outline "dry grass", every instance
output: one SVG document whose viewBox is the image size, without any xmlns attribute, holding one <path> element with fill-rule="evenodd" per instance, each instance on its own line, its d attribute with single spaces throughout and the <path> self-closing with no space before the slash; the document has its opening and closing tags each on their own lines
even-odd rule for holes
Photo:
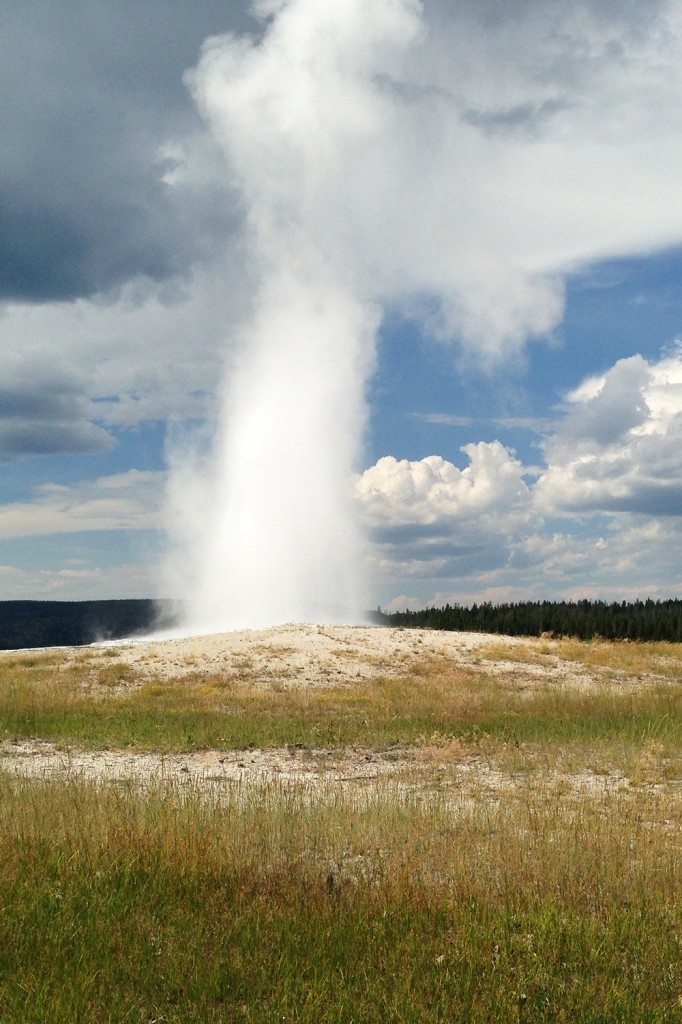
<svg viewBox="0 0 682 1024">
<path fill-rule="evenodd" d="M 532 641 L 520 644 L 512 644 L 500 641 L 485 646 L 479 653 L 480 659 L 485 662 L 502 663 L 509 663 L 525 665 L 546 665 L 557 653 L 551 646 L 545 643 L 536 643 Z"/>
<path fill-rule="evenodd" d="M 377 1022 L 507 1024 L 525 1010 L 529 1021 L 575 1024 L 672 1024 L 678 1017 L 681 987 L 679 934 L 682 885 L 679 842 L 680 804 L 670 796 L 631 794 L 614 801 L 528 794 L 494 807 L 484 801 L 455 808 L 439 799 L 411 799 L 389 786 L 349 800 L 334 789 L 313 801 L 307 793 L 274 786 L 235 792 L 217 802 L 165 788 L 142 795 L 131 789 L 0 781 L 0 887 L 4 908 L 0 926 L 0 1003 L 3 1021 L 67 1024 L 77 1020 L 117 1024 L 122 1021 L 207 1022 L 227 1021 L 368 1024 Z"/>
<path fill-rule="evenodd" d="M 592 686 L 524 674 L 521 668 L 507 673 L 460 668 L 442 657 L 430 657 L 415 665 L 407 676 L 378 677 L 313 689 L 279 687 L 276 672 L 267 688 L 251 678 L 247 661 L 220 674 L 186 674 L 152 682 L 128 663 L 87 659 L 61 664 L 53 659 L 4 662 L 0 665 L 0 728 L 6 737 L 38 737 L 92 747 L 112 746 L 167 750 L 257 746 L 276 747 L 298 744 L 309 746 L 359 745 L 366 747 L 421 744 L 435 736 L 476 742 L 482 737 L 514 751 L 545 747 L 564 747 L 585 756 L 634 762 L 641 748 L 661 748 L 660 763 L 666 762 L 668 774 L 679 762 L 682 708 L 673 674 L 648 675 L 646 686 L 636 677 L 621 673 L 614 679 L 599 674 Z"/>
<path fill-rule="evenodd" d="M 606 669 L 631 676 L 658 675 L 682 681 L 682 644 L 664 642 L 588 641 L 567 638 L 559 640 L 527 640 L 510 643 L 503 640 L 493 642 L 485 646 L 478 654 L 481 661 L 494 663 L 545 666 L 562 661 L 575 663 L 593 669 Z"/>
<path fill-rule="evenodd" d="M 682 682 L 682 644 L 663 642 L 653 643 L 591 641 L 587 642 L 570 639 L 565 639 L 558 642 L 557 653 L 562 659 L 574 661 L 592 668 L 605 668 L 632 675 L 654 674 L 664 676 Z"/>
</svg>

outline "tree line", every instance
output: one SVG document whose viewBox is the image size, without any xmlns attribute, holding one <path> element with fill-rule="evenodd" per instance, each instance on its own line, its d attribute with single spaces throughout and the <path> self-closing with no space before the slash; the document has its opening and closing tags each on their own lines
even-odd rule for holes
<svg viewBox="0 0 682 1024">
<path fill-rule="evenodd" d="M 378 624 L 398 627 L 469 631 L 531 636 L 570 636 L 586 639 L 595 638 L 682 642 L 682 599 L 611 602 L 585 600 L 574 601 L 533 601 L 502 604 L 486 602 L 468 607 L 446 604 L 443 608 L 432 607 L 421 610 L 386 613 L 378 609 L 374 617 Z"/>
<path fill-rule="evenodd" d="M 171 602 L 161 602 L 145 599 L 123 599 L 121 600 L 69 601 L 0 601 L 0 650 L 69 645 L 84 645 L 96 640 L 128 637 L 147 632 L 161 624 L 170 624 L 174 607 Z"/>
</svg>

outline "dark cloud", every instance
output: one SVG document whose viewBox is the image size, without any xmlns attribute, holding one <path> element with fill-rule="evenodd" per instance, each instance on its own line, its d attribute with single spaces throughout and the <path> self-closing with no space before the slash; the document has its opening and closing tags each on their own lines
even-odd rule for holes
<svg viewBox="0 0 682 1024">
<path fill-rule="evenodd" d="M 109 450 L 117 444 L 112 435 L 90 420 L 89 403 L 73 385 L 59 381 L 43 381 L 28 385 L 20 382 L 0 388 L 0 460 L 5 461 L 30 455 L 89 454 Z"/>
<path fill-rule="evenodd" d="M 462 120 L 489 135 L 512 132 L 519 132 L 529 135 L 534 135 L 556 114 L 564 111 L 572 105 L 565 99 L 558 98 L 539 102 L 529 102 L 509 107 L 485 110 L 467 108 L 461 113 Z"/>
<path fill-rule="evenodd" d="M 72 386 L 68 384 L 45 381 L 28 385 L 0 386 L 0 420 L 9 419 L 26 419 L 61 420 L 72 419 L 83 414 L 85 403 L 80 393 Z"/>
<path fill-rule="evenodd" d="M 54 0 L 34 0 L 30 4 L 8 0 L 0 5 L 0 86 L 3 98 L 0 119 L 0 298 L 30 300 L 68 299 L 108 290 L 139 274 L 160 280 L 181 272 L 228 228 L 230 215 L 221 196 L 165 185 L 162 147 L 200 126 L 182 81 L 183 71 L 196 62 L 200 45 L 208 35 L 251 27 L 243 3 L 178 0 L 86 0 L 77 4 Z"/>
<path fill-rule="evenodd" d="M 0 423 L 0 459 L 7 460 L 30 455 L 89 454 L 109 450 L 115 446 L 115 439 L 103 429 L 89 422 L 84 422 L 24 421 L 26 422 Z"/>
<path fill-rule="evenodd" d="M 371 527 L 372 538 L 378 543 L 399 545 L 417 540 L 425 540 L 437 538 L 449 537 L 452 531 L 452 522 L 442 521 L 437 523 L 423 523 L 417 522 L 402 524 L 376 524 Z"/>
</svg>

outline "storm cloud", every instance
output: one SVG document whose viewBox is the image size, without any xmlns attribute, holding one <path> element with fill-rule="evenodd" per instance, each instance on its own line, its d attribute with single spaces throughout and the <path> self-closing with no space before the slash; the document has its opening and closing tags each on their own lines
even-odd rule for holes
<svg viewBox="0 0 682 1024">
<path fill-rule="evenodd" d="M 244 4 L 204 0 L 199 4 L 176 1 L 125 0 L 112 4 L 97 0 L 68 4 L 55 0 L 0 4 L 0 132 L 4 141 L 0 154 L 0 299 L 36 301 L 77 298 L 109 290 L 140 275 L 157 281 L 185 273 L 193 260 L 211 252 L 229 225 L 231 215 L 223 194 L 204 187 L 199 192 L 189 184 L 170 187 L 166 179 L 173 168 L 172 143 L 198 130 L 198 119 L 182 83 L 182 72 L 195 61 L 201 42 L 209 35 L 230 28 L 243 29 L 251 24 Z"/>
</svg>

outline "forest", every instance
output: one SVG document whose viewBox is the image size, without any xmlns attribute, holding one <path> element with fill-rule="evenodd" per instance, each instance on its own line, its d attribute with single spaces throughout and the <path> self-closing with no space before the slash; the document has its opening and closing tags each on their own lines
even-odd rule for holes
<svg viewBox="0 0 682 1024">
<path fill-rule="evenodd" d="M 496 604 L 487 602 L 465 606 L 447 604 L 440 608 L 432 607 L 421 610 L 386 613 L 379 608 L 373 617 L 378 624 L 396 627 L 440 629 L 532 636 L 550 635 L 554 637 L 569 636 L 585 639 L 595 638 L 682 642 L 682 600 L 678 599 L 611 602 L 584 600 L 574 601 L 545 601 Z"/>
</svg>

